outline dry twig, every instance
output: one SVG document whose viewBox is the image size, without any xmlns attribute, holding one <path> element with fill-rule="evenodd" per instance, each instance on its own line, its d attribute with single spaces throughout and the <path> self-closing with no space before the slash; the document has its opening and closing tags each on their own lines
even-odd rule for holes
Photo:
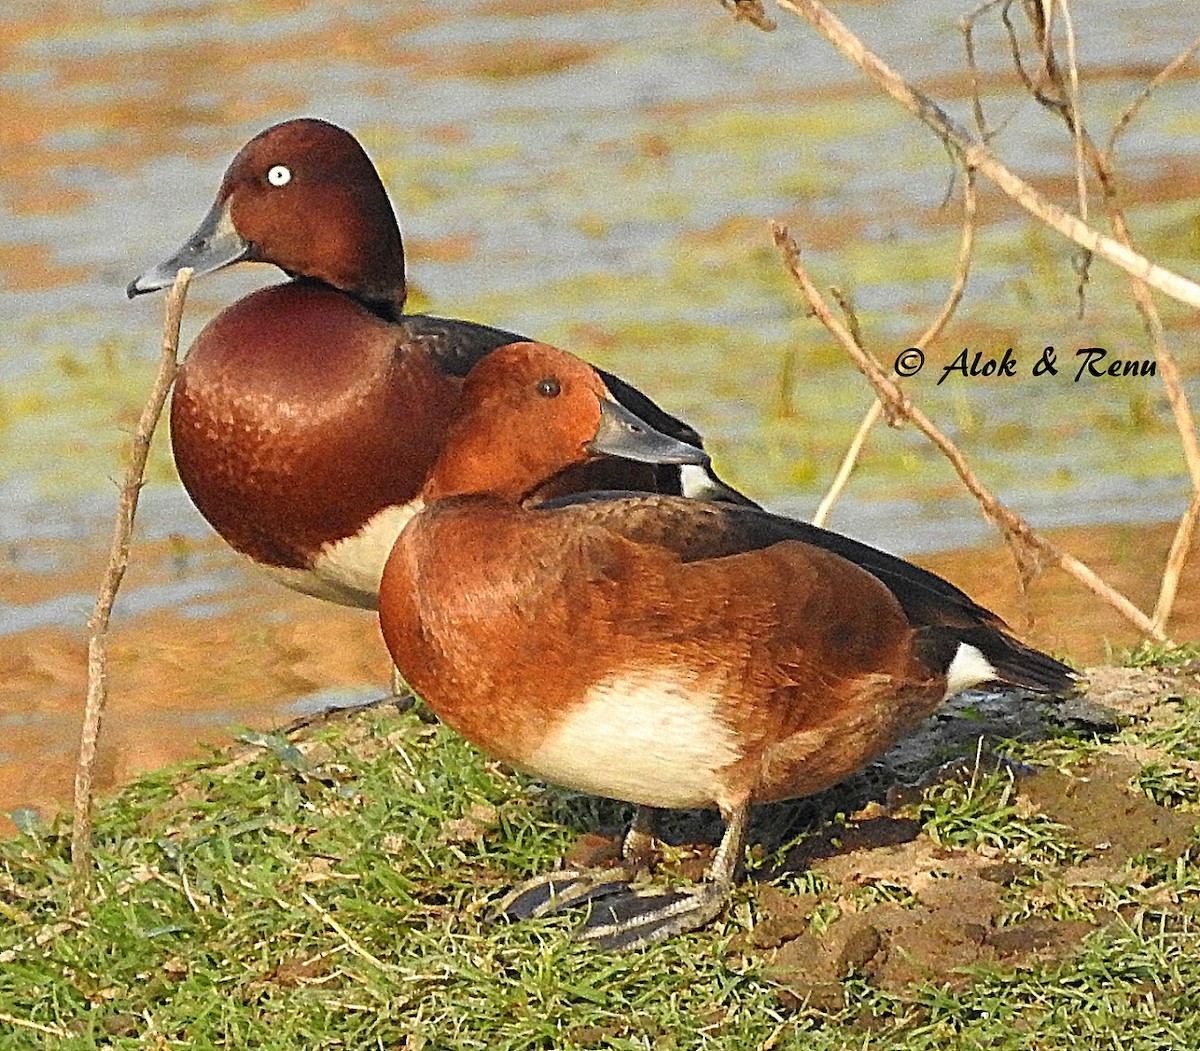
<svg viewBox="0 0 1200 1051">
<path fill-rule="evenodd" d="M 968 169 L 965 173 L 963 207 L 963 222 L 959 253 L 955 277 L 951 290 L 939 314 L 912 345 L 922 351 L 939 336 L 953 315 L 960 301 L 968 280 L 973 253 L 977 204 L 977 195 L 974 171 Z M 864 416 L 849 446 L 836 475 L 813 517 L 813 524 L 823 526 L 848 481 L 868 436 L 885 410 L 884 402 L 877 397 Z M 861 344 L 861 339 L 857 330 L 851 330 L 855 341 Z"/>
<path fill-rule="evenodd" d="M 1177 594 L 1179 579 L 1191 548 L 1197 524 L 1200 519 L 1200 491 L 1194 493 L 1191 501 L 1180 521 L 1169 552 L 1160 584 L 1160 590 L 1152 620 L 1157 627 L 1164 630 Z"/>
<path fill-rule="evenodd" d="M 1162 321 L 1150 290 L 1142 280 L 1131 274 L 1131 292 L 1151 339 L 1158 368 L 1181 442 L 1193 489 L 1193 498 L 1178 525 L 1162 580 L 1153 618 L 1156 628 L 1164 630 L 1177 593 L 1178 578 L 1190 549 L 1200 511 L 1200 440 L 1176 361 L 1167 346 Z M 1159 86 L 1200 47 L 1200 39 L 1187 48 L 1161 71 L 1130 105 L 1114 127 L 1105 151 L 1099 150 L 1086 128 L 1078 108 L 1066 108 L 1051 101 L 1044 93 L 1034 92 L 1037 100 L 1065 120 L 1081 153 L 1096 175 L 1109 222 L 1117 241 L 1132 248 L 1132 240 L 1124 212 L 1119 203 L 1112 152 L 1121 132 Z M 1069 91 L 1055 57 L 1048 25 L 1035 7 L 1031 15 L 1035 37 L 1045 57 L 1044 64 L 1053 87 L 1062 96 Z M 1071 54 L 1068 65 L 1073 66 L 1074 58 Z"/>
<path fill-rule="evenodd" d="M 133 435 L 129 460 L 121 489 L 108 563 L 88 625 L 88 686 L 75 783 L 71 853 L 76 895 L 83 895 L 90 878 L 92 850 L 92 793 L 97 746 L 107 695 L 107 637 L 112 608 L 127 566 L 134 522 L 152 437 L 176 374 L 180 326 L 185 298 L 192 271 L 186 268 L 180 271 L 166 299 L 162 351 L 158 371 Z"/>
<path fill-rule="evenodd" d="M 46 1025 L 17 1017 L 5 1012 L 0 1012 L 0 1022 L 9 1024 L 16 1027 L 30 1030 L 58 1038 L 64 1039 L 71 1035 L 68 1031 L 59 1027 Z"/>
<path fill-rule="evenodd" d="M 1110 133 L 1104 152 L 1111 164 L 1115 154 L 1115 149 L 1118 141 L 1133 120 L 1156 91 L 1188 62 L 1200 49 L 1200 36 L 1194 41 L 1153 77 L 1138 96 L 1133 100 L 1115 123 Z"/>
<path fill-rule="evenodd" d="M 1003 165 L 985 144 L 955 122 L 929 97 L 908 84 L 860 41 L 818 0 L 777 0 L 780 6 L 806 19 L 841 53 L 889 95 L 935 131 L 956 154 L 964 166 L 975 169 L 1023 208 L 1041 221 L 1086 250 L 1100 256 L 1163 293 L 1191 306 L 1200 307 L 1200 285 L 1158 265 L 1116 240 L 1101 234 L 1073 215 L 1053 203 Z"/>
<path fill-rule="evenodd" d="M 776 27 L 774 20 L 767 14 L 762 0 L 720 0 L 723 6 L 732 13 L 735 21 L 747 21 L 764 31 L 773 31 Z"/>
<path fill-rule="evenodd" d="M 1089 567 L 1036 534 L 1025 520 L 1005 506 L 978 479 L 956 446 L 900 390 L 874 357 L 855 341 L 850 331 L 825 301 L 800 261 L 799 250 L 786 227 L 776 223 L 773 235 L 789 270 L 814 314 L 848 353 L 893 414 L 899 418 L 910 421 L 946 456 L 966 487 L 979 503 L 985 516 L 1001 530 L 1019 558 L 1034 562 L 1044 560 L 1057 565 L 1119 611 L 1145 633 L 1159 640 L 1166 639 L 1161 629 L 1128 599 L 1099 578 Z"/>
<path fill-rule="evenodd" d="M 1082 116 L 1073 29 L 1067 0 L 1025 0 L 1024 7 L 1040 51 L 1041 67 L 1035 81 L 1023 64 L 1019 36 L 1008 14 L 1015 0 L 987 1 L 963 23 L 968 59 L 976 83 L 972 34 L 975 19 L 998 3 L 1019 76 L 1033 97 L 1065 119 L 1075 141 L 1077 190 L 1082 218 L 1076 217 L 1049 201 L 999 162 L 987 147 L 986 121 L 977 95 L 975 102 L 976 137 L 951 120 L 934 101 L 913 87 L 870 51 L 818 0 L 777 0 L 780 6 L 804 18 L 882 90 L 934 130 L 967 170 L 977 170 L 1037 219 L 1077 243 L 1085 252 L 1079 264 L 1080 298 L 1093 252 L 1129 273 L 1135 299 L 1153 339 L 1156 358 L 1181 439 L 1195 495 L 1178 526 L 1152 619 L 1096 576 L 1090 569 L 1040 537 L 981 487 L 951 443 L 922 424 L 919 412 L 906 403 L 890 378 L 864 363 L 869 356 L 846 329 L 815 302 L 821 298 L 803 270 L 794 251 L 788 264 L 816 314 L 848 351 L 879 393 L 882 404 L 864 420 L 839 473 L 838 489 L 880 412 L 895 413 L 916 423 L 950 460 L 989 518 L 1003 529 L 1025 577 L 1030 554 L 1045 555 L 1115 607 L 1152 638 L 1163 639 L 1180 572 L 1200 517 L 1200 444 L 1176 363 L 1164 344 L 1162 324 L 1149 291 L 1151 287 L 1189 305 L 1200 308 L 1200 285 L 1151 262 L 1134 250 L 1123 213 L 1117 205 L 1110 152 L 1100 153 L 1086 132 Z M 1089 162 L 1101 186 L 1114 237 L 1106 237 L 1088 226 L 1084 157 Z M 1109 150 L 1152 91 L 1200 49 L 1198 40 L 1158 74 L 1117 123 L 1109 142 Z M 1052 19 L 1059 9 L 1066 24 L 1069 70 L 1065 78 L 1054 53 Z"/>
</svg>

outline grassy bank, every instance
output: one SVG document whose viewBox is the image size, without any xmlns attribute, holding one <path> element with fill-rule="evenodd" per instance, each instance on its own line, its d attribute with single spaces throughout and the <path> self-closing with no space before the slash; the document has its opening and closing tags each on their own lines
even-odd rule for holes
<svg viewBox="0 0 1200 1051">
<path fill-rule="evenodd" d="M 628 956 L 607 956 L 569 941 L 573 917 L 510 925 L 488 923 L 487 896 L 571 852 L 599 855 L 624 814 L 620 807 L 543 787 L 489 762 L 447 730 L 391 708 L 344 715 L 287 735 L 254 736 L 214 759 L 142 780 L 102 807 L 97 822 L 99 876 L 85 908 L 70 910 L 67 826 L 35 827 L 0 845 L 0 1048 L 944 1048 L 1200 1047 L 1200 873 L 1193 830 L 1200 817 L 1200 663 L 1184 652 L 1173 668 L 1108 669 L 1091 696 L 1118 713 L 1120 726 L 1088 706 L 1044 708 L 1021 698 L 975 697 L 958 705 L 882 765 L 817 801 L 764 809 L 752 838 L 753 879 L 742 884 L 723 923 Z M 682 818 L 671 830 L 659 879 L 693 874 L 708 856 L 717 826 L 703 816 Z M 967 761 L 962 779 L 915 787 L 902 785 L 958 755 Z M 980 730 L 1009 763 L 975 751 Z"/>
</svg>

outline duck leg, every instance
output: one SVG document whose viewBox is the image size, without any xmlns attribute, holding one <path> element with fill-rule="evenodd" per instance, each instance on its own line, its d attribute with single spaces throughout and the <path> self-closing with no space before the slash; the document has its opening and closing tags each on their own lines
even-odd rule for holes
<svg viewBox="0 0 1200 1051">
<path fill-rule="evenodd" d="M 619 951 L 636 949 L 677 934 L 704 926 L 719 914 L 727 900 L 743 856 L 751 804 L 746 801 L 726 815 L 726 830 L 703 882 L 689 889 L 639 893 L 632 891 L 596 902 L 576 938 L 606 950 Z"/>
<path fill-rule="evenodd" d="M 439 722 L 438 717 L 415 692 L 409 685 L 397 667 L 392 666 L 390 678 L 390 695 L 399 711 L 412 711 L 422 722 L 431 724 Z"/>
<path fill-rule="evenodd" d="M 532 877 L 515 887 L 496 904 L 494 915 L 512 920 L 532 918 L 553 914 L 624 892 L 629 892 L 629 882 L 649 868 L 654 856 L 654 833 L 661 809 L 639 805 L 622 843 L 620 864 L 592 869 L 579 868 L 558 870 Z"/>
<path fill-rule="evenodd" d="M 659 822 L 664 812 L 662 808 L 647 806 L 637 806 L 629 828 L 622 842 L 621 854 L 623 865 L 631 869 L 634 875 L 650 868 L 655 856 L 654 844 Z"/>
</svg>

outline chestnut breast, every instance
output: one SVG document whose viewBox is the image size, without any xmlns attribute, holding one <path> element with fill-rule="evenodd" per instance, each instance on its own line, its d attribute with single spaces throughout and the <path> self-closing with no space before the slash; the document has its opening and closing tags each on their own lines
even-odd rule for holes
<svg viewBox="0 0 1200 1051">
<path fill-rule="evenodd" d="M 182 481 L 199 510 L 230 545 L 260 563 L 292 569 L 307 568 L 323 546 L 353 535 L 380 509 L 413 501 L 440 449 L 448 422 L 458 404 L 461 381 L 440 371 L 421 344 L 405 343 L 402 330 L 378 318 L 350 298 L 316 283 L 293 282 L 255 292 L 220 314 L 198 335 L 181 369 L 172 402 L 171 431 L 175 459 Z"/>
</svg>

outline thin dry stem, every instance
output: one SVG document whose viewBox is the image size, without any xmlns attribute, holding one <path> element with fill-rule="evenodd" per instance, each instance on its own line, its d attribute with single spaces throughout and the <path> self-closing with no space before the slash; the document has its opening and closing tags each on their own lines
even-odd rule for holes
<svg viewBox="0 0 1200 1051">
<path fill-rule="evenodd" d="M 1160 591 L 1152 619 L 1153 623 L 1164 632 L 1177 594 L 1179 579 L 1191 549 L 1197 523 L 1200 519 L 1200 492 L 1196 492 L 1193 497 L 1177 528 L 1164 570 L 1160 586 Z"/>
<path fill-rule="evenodd" d="M 812 524 L 823 527 L 828 519 L 833 507 L 847 484 L 868 437 L 870 432 L 878 422 L 883 413 L 883 402 L 876 398 L 867 411 L 849 445 L 833 481 L 817 508 L 812 518 Z"/>
<path fill-rule="evenodd" d="M 974 29 L 976 20 L 1002 0 L 985 0 L 987 1 L 960 21 L 959 27 L 964 37 L 964 44 L 972 88 L 972 104 L 977 134 L 982 141 L 987 141 L 988 135 L 986 121 L 980 93 L 980 80 L 974 46 Z"/>
<path fill-rule="evenodd" d="M 963 225 L 955 277 L 951 290 L 940 312 L 912 345 L 922 350 L 941 334 L 957 308 L 968 281 L 973 254 L 977 206 L 977 190 L 974 172 L 969 169 L 965 172 L 963 207 Z M 833 481 L 812 518 L 813 525 L 823 526 L 849 480 L 870 432 L 884 413 L 884 403 L 877 398 L 865 414 L 845 454 Z M 857 343 L 863 343 L 857 330 L 852 328 L 851 333 Z"/>
<path fill-rule="evenodd" d="M 1111 131 L 1103 154 L 1111 164 L 1118 140 L 1157 90 L 1162 85 L 1189 61 L 1200 49 L 1200 36 L 1161 70 L 1147 84 L 1143 90 L 1129 105 L 1115 123 Z"/>
<path fill-rule="evenodd" d="M 833 286 L 830 291 L 845 317 L 849 330 L 857 343 L 863 344 L 861 329 L 857 314 L 849 297 L 841 288 Z"/>
<path fill-rule="evenodd" d="M 889 95 L 937 133 L 957 154 L 964 166 L 974 168 L 1030 214 L 1088 251 L 1093 252 L 1165 294 L 1200 309 L 1200 285 L 1154 263 L 1125 245 L 1096 231 L 1081 220 L 1050 201 L 1003 165 L 985 144 L 955 122 L 928 96 L 909 85 L 877 56 L 866 48 L 819 0 L 777 0 L 780 6 L 807 20 L 841 53 Z"/>
<path fill-rule="evenodd" d="M 1076 188 L 1079 216 L 1084 222 L 1088 221 L 1087 169 L 1084 158 L 1082 95 L 1078 70 L 1075 32 L 1068 0 L 1058 0 L 1059 9 L 1063 16 L 1067 53 L 1067 98 L 1070 120 L 1074 134 Z"/>
<path fill-rule="evenodd" d="M 978 135 L 981 141 L 987 142 L 998 135 L 1017 114 L 1016 108 L 993 129 L 989 131 L 980 91 L 980 79 L 975 54 L 975 26 L 985 13 L 1000 5 L 1005 13 L 1013 0 L 987 0 L 961 20 L 958 27 L 963 34 L 965 55 L 971 80 L 973 113 Z M 1009 29 L 1009 40 L 1019 67 L 1020 63 L 1019 46 L 1010 23 L 1006 19 L 1005 24 Z M 947 144 L 952 156 L 953 152 Z"/>
<path fill-rule="evenodd" d="M 107 637 L 113 605 L 127 566 L 137 506 L 153 434 L 176 374 L 180 326 L 185 297 L 193 271 L 187 268 L 181 270 L 166 298 L 162 353 L 155 379 L 133 435 L 128 463 L 120 493 L 108 563 L 88 625 L 88 686 L 75 783 L 71 852 L 76 898 L 85 893 L 91 874 L 92 845 L 92 803 L 95 759 L 107 695 Z"/>
<path fill-rule="evenodd" d="M 776 27 L 776 23 L 767 14 L 762 0 L 721 0 L 722 5 L 733 14 L 735 21 L 747 21 L 764 31 L 773 31 Z"/>
<path fill-rule="evenodd" d="M 913 345 L 923 349 L 941 335 L 959 305 L 969 277 L 974 248 L 977 210 L 977 190 L 974 170 L 969 168 L 965 170 L 962 231 L 954 281 L 949 294 L 940 312 Z"/>
<path fill-rule="evenodd" d="M 1150 335 L 1159 371 L 1180 438 L 1194 493 L 1200 495 L 1200 440 L 1175 359 L 1167 346 L 1162 321 L 1149 288 L 1135 276 L 1131 276 L 1131 293 Z M 1118 242 L 1132 247 L 1132 240 L 1124 212 L 1119 203 L 1112 155 L 1097 148 L 1078 113 L 1071 113 L 1050 102 L 1047 108 L 1063 117 L 1097 177 L 1109 223 Z M 1188 552 L 1195 523 L 1193 510 L 1190 506 L 1181 519 L 1171 548 L 1172 556 L 1180 560 L 1172 572 L 1170 557 L 1161 582 L 1153 620 L 1160 629 L 1164 629 L 1177 593 L 1178 576 Z M 1053 43 L 1043 25 L 1035 23 L 1034 28 L 1046 57 L 1046 65 L 1053 83 L 1060 93 L 1065 91 L 1061 71 L 1053 55 Z M 1186 49 L 1150 82 L 1152 86 L 1163 83 L 1166 70 L 1175 69 L 1189 53 Z M 1147 100 L 1153 87 L 1148 86 L 1126 113 L 1133 111 Z M 1115 142 L 1116 129 L 1109 143 Z"/>
<path fill-rule="evenodd" d="M 1039 45 L 1042 61 L 1037 84 L 1027 73 L 1022 62 L 1018 37 L 1009 15 L 1013 0 L 1001 4 L 1001 17 L 1007 29 L 1018 74 L 1037 101 L 1063 116 L 1099 178 L 1114 238 L 1096 232 L 1083 221 L 1045 199 L 995 158 L 985 144 L 950 119 L 932 99 L 912 87 L 870 51 L 818 0 L 777 0 L 780 6 L 804 18 L 880 88 L 934 130 L 967 167 L 973 167 L 1036 218 L 1091 252 L 1122 268 L 1131 276 L 1134 298 L 1153 338 L 1158 366 L 1181 439 L 1194 491 L 1200 494 L 1200 444 L 1175 361 L 1165 346 L 1162 324 L 1149 291 L 1151 287 L 1193 307 L 1200 307 L 1200 285 L 1156 265 L 1134 250 L 1123 214 L 1118 206 L 1110 166 L 1091 141 L 1053 54 L 1051 21 L 1055 7 L 1053 0 L 1026 0 L 1025 10 Z M 1117 607 L 1147 633 L 1161 639 L 1177 582 L 1165 573 L 1153 621 L 1084 567 L 1038 537 L 1055 562 L 1075 575 Z M 1172 552 L 1188 550 L 1196 519 L 1190 507 L 1179 524 Z M 1199 41 L 1169 65 L 1130 108 L 1130 117 L 1144 102 L 1144 97 L 1189 57 Z M 1042 89 L 1047 80 L 1059 91 L 1057 99 Z M 1085 256 L 1080 267 L 1081 280 L 1086 280 L 1089 258 Z M 1127 119 L 1114 128 L 1113 142 Z M 976 107 L 976 122 L 981 122 L 981 107 Z"/>
<path fill-rule="evenodd" d="M 955 445 L 901 391 L 873 357 L 855 342 L 849 330 L 825 301 L 800 261 L 799 250 L 785 226 L 776 223 L 773 235 L 789 270 L 813 312 L 844 349 L 897 417 L 911 421 L 947 458 L 966 487 L 979 503 L 985 516 L 1003 532 L 1016 553 L 1031 560 L 1043 559 L 1057 565 L 1119 611 L 1145 633 L 1161 641 L 1165 638 L 1161 629 L 1126 597 L 1099 578 L 1090 568 L 1049 541 L 1037 535 L 1025 520 L 1000 502 L 979 480 Z"/>
<path fill-rule="evenodd" d="M 71 1034 L 66 1030 L 56 1026 L 51 1026 L 16 1017 L 6 1012 L 0 1012 L 0 1022 L 9 1024 L 15 1027 L 26 1029 L 62 1039 L 68 1038 Z"/>
</svg>

